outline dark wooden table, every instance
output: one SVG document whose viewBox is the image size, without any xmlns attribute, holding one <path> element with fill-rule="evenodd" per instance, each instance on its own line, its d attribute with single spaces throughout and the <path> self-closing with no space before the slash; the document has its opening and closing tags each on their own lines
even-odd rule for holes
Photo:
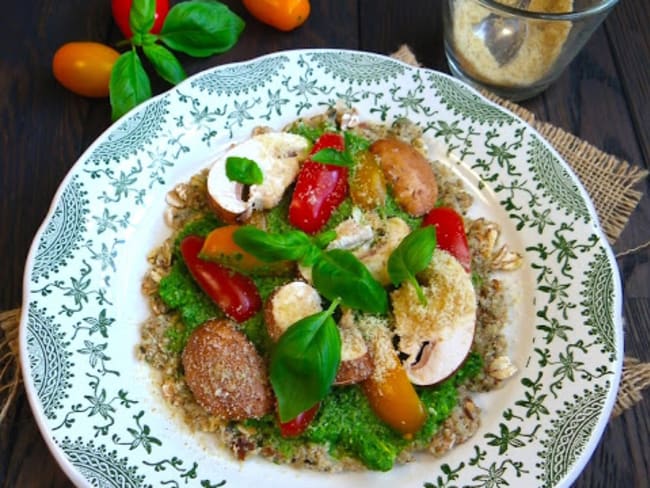
<svg viewBox="0 0 650 488">
<path fill-rule="evenodd" d="M 57 47 L 71 40 L 92 40 L 111 44 L 121 37 L 110 16 L 110 0 L 24 0 L 20 2 L 4 2 L 0 22 L 0 240 L 1 269 L 0 311 L 20 306 L 24 260 L 33 237 L 61 180 L 86 147 L 110 125 L 109 100 L 88 100 L 65 91 L 51 75 L 51 59 Z M 522 104 L 543 120 L 549 121 L 587 140 L 606 151 L 646 168 L 650 165 L 650 12 L 642 1 L 622 0 L 563 76 L 542 95 Z M 201 60 L 184 57 L 181 61 L 190 74 L 212 66 L 285 49 L 311 47 L 336 47 L 388 53 L 407 42 L 424 66 L 448 72 L 442 43 L 441 2 L 426 0 L 395 1 L 385 0 L 312 1 L 312 13 L 305 26 L 291 33 L 281 33 L 259 23 L 246 14 L 239 1 L 229 0 L 225 2 L 249 22 L 236 48 L 223 55 Z M 621 488 L 650 486 L 650 401 L 646 400 L 610 423 L 600 445 L 575 486 Z M 47 451 L 22 391 L 0 430 L 0 485 L 8 487 L 66 486 L 70 483 Z M 618 259 L 625 290 L 626 354 L 650 361 L 650 248 Z M 617 253 L 650 239 L 650 183 L 643 182 L 644 198 L 614 248 Z M 168 88 L 161 83 L 153 85 L 156 93 Z"/>
</svg>

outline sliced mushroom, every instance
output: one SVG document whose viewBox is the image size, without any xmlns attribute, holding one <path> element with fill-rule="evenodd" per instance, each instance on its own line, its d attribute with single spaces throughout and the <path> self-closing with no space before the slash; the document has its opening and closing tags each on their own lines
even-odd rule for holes
<svg viewBox="0 0 650 488">
<path fill-rule="evenodd" d="M 407 223 L 399 217 L 392 217 L 373 224 L 376 240 L 370 248 L 364 250 L 360 248 L 357 252 L 353 252 L 368 269 L 375 279 L 379 281 L 382 285 L 388 285 L 390 281 L 387 268 L 387 263 L 390 256 L 404 238 L 410 233 L 410 229 Z"/>
<path fill-rule="evenodd" d="M 265 321 L 269 335 L 273 341 L 277 341 L 284 332 L 294 323 L 303 318 L 318 312 L 322 311 L 321 298 L 317 291 L 310 285 L 302 281 L 295 281 L 283 285 L 275 289 L 267 299 L 264 309 L 264 313 Z"/>
<path fill-rule="evenodd" d="M 406 212 L 413 216 L 422 216 L 432 209 L 436 202 L 438 193 L 437 181 L 431 165 L 427 159 L 413 146 L 397 138 L 386 138 L 374 142 L 369 150 L 378 157 L 380 165 L 390 186 L 396 201 Z"/>
<path fill-rule="evenodd" d="M 182 361 L 186 382 L 198 404 L 211 414 L 227 420 L 240 420 L 260 417 L 272 411 L 272 398 L 265 364 L 253 345 L 247 338 L 231 321 L 214 319 L 206 322 L 191 334 L 182 355 Z"/>
<path fill-rule="evenodd" d="M 299 170 L 300 163 L 306 156 L 309 145 L 307 138 L 294 134 L 281 132 L 268 132 L 257 134 L 247 140 L 228 149 L 212 166 L 208 174 L 207 183 L 208 202 L 215 213 L 223 220 L 228 223 L 242 222 L 248 220 L 253 210 L 274 208 L 279 203 L 286 189 L 294 180 Z M 246 185 L 230 180 L 226 174 L 226 160 L 230 157 L 243 157 L 255 161 L 263 172 L 263 182 L 258 185 Z"/>
<path fill-rule="evenodd" d="M 342 344 L 341 355 L 341 361 L 334 384 L 337 385 L 346 385 L 358 383 L 366 379 L 372 374 L 373 366 L 367 345 L 360 331 L 354 321 L 353 313 L 349 310 L 346 310 L 339 321 L 339 330 Z"/>
<path fill-rule="evenodd" d="M 430 385 L 438 383 L 453 374 L 464 361 L 470 350 L 475 332 L 477 301 L 470 277 L 456 259 L 444 251 L 437 249 L 431 263 L 425 271 L 418 276 L 426 299 L 426 304 L 421 304 L 414 287 L 409 283 L 405 283 L 391 294 L 391 298 L 395 317 L 395 331 L 399 338 L 398 348 L 404 361 L 404 366 L 412 383 L 419 385 Z"/>
</svg>

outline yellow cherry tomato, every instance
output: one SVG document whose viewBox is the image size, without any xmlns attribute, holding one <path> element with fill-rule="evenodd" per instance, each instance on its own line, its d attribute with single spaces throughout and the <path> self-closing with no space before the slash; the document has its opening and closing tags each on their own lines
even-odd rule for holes
<svg viewBox="0 0 650 488">
<path fill-rule="evenodd" d="M 103 44 L 92 42 L 71 42 L 61 46 L 56 52 L 53 59 L 52 66 L 54 76 L 64 87 L 77 94 L 88 97 L 100 98 L 109 96 L 109 84 L 111 71 L 113 66 L 120 55 L 117 51 Z"/>
<path fill-rule="evenodd" d="M 399 360 L 395 356 L 393 367 L 388 369 L 379 379 L 374 375 L 361 383 L 362 390 L 365 394 L 374 413 L 391 428 L 409 438 L 422 427 L 427 417 L 425 409 Z"/>
<path fill-rule="evenodd" d="M 366 151 L 358 154 L 354 171 L 350 179 L 349 186 L 350 196 L 354 204 L 365 210 L 370 210 L 384 205 L 387 192 L 384 174 L 378 163 L 370 152 Z"/>
<path fill-rule="evenodd" d="M 304 23 L 310 14 L 310 4 L 309 0 L 243 0 L 243 3 L 247 10 L 256 18 L 262 22 L 282 31 L 289 31 L 298 27 Z"/>
</svg>

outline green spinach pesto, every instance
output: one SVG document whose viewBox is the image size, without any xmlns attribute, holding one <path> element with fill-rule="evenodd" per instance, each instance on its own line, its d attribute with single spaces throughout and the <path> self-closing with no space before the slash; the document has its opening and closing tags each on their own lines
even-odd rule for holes
<svg viewBox="0 0 650 488">
<path fill-rule="evenodd" d="M 318 414 L 303 434 L 295 438 L 286 438 L 282 437 L 274 415 L 268 415 L 261 419 L 250 419 L 244 422 L 245 426 L 254 428 L 258 442 L 274 449 L 283 457 L 290 459 L 297 448 L 306 442 L 328 445 L 329 452 L 335 459 L 347 456 L 359 459 L 368 469 L 386 471 L 391 469 L 400 453 L 408 447 L 425 447 L 458 402 L 457 386 L 478 374 L 482 367 L 482 359 L 476 354 L 471 354 L 455 375 L 435 387 L 416 389 L 428 413 L 427 419 L 421 430 L 410 441 L 391 429 L 376 417 L 358 385 L 334 387 L 329 395 L 322 401 Z"/>
</svg>

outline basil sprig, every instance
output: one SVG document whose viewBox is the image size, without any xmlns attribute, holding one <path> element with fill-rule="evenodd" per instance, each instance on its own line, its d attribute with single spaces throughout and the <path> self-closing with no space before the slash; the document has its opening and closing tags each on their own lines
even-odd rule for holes
<svg viewBox="0 0 650 488">
<path fill-rule="evenodd" d="M 387 270 L 392 283 L 396 286 L 406 281 L 410 282 L 415 288 L 419 299 L 422 304 L 426 304 L 426 298 L 415 276 L 419 272 L 425 269 L 431 261 L 436 244 L 436 232 L 434 226 L 425 226 L 415 230 L 405 237 L 391 254 L 387 263 Z"/>
<path fill-rule="evenodd" d="M 341 358 L 341 341 L 337 326 L 332 317 L 334 310 L 338 304 L 338 300 L 334 300 L 328 309 L 302 319 L 292 325 L 282 334 L 271 355 L 270 370 L 270 380 L 278 402 L 279 417 L 282 422 L 287 422 L 312 407 L 326 396 L 336 376 Z"/>
<path fill-rule="evenodd" d="M 263 172 L 257 163 L 249 158 L 232 156 L 226 159 L 226 174 L 229 180 L 238 182 L 246 185 L 261 184 L 263 181 Z"/>
<path fill-rule="evenodd" d="M 129 42 L 132 48 L 119 57 L 112 70 L 109 85 L 110 100 L 113 120 L 117 119 L 134 107 L 151 97 L 152 93 L 148 75 L 143 66 L 137 51 L 140 48 L 159 76 L 171 84 L 176 84 L 186 78 L 185 70 L 170 49 L 197 57 L 205 57 L 224 52 L 232 48 L 237 41 L 245 25 L 244 21 L 218 0 L 191 0 L 178 3 L 169 10 L 159 36 L 150 32 L 155 22 L 155 0 L 133 0 L 129 16 L 129 22 L 133 34 Z"/>
<path fill-rule="evenodd" d="M 114 120 L 118 118 L 135 106 L 151 97 L 152 92 L 150 81 L 139 57 L 134 48 L 132 50 L 124 53 L 117 60 L 111 71 L 110 84 L 110 101 L 112 108 L 112 115 Z"/>
<path fill-rule="evenodd" d="M 161 41 L 171 48 L 194 57 L 206 57 L 227 51 L 234 45 L 245 25 L 243 20 L 232 12 L 227 6 L 215 0 L 190 0 L 192 1 L 178 3 L 168 12 L 160 34 Z"/>
<path fill-rule="evenodd" d="M 340 151 L 333 148 L 325 148 L 320 150 L 311 156 L 310 159 L 315 162 L 350 168 L 354 165 L 354 161 L 347 151 Z"/>
<path fill-rule="evenodd" d="M 376 281 L 364 264 L 349 251 L 334 249 L 320 254 L 312 267 L 312 277 L 315 288 L 330 301 L 340 296 L 343 303 L 348 307 L 370 313 L 381 314 L 386 314 L 388 310 L 388 297 L 386 291 L 380 283 Z"/>
<path fill-rule="evenodd" d="M 359 152 L 367 150 L 370 144 L 368 140 L 360 136 L 354 134 L 348 131 L 344 132 L 345 149 L 341 151 L 331 148 L 325 148 L 318 151 L 310 157 L 311 160 L 322 164 L 328 164 L 350 168 L 354 167 L 355 161 L 355 155 Z"/>
<path fill-rule="evenodd" d="M 312 266 L 312 275 L 315 288 L 325 297 L 330 300 L 340 299 L 343 305 L 369 313 L 386 314 L 388 310 L 388 301 L 387 292 L 362 263 L 349 251 L 339 250 L 323 251 L 323 248 L 337 235 L 334 231 L 325 233 L 313 238 L 298 230 L 281 233 L 269 233 L 252 226 L 245 226 L 236 230 L 232 237 L 236 244 L 262 261 L 269 262 L 285 260 L 296 261 L 306 266 Z"/>
<path fill-rule="evenodd" d="M 308 235 L 303 232 L 297 230 L 280 233 L 270 233 L 253 226 L 243 226 L 235 231 L 233 235 L 233 239 L 237 245 L 257 258 L 265 262 L 271 262 L 287 260 L 296 261 L 309 265 L 305 260 L 310 261 L 309 257 L 314 253 L 314 247 L 316 252 L 320 252 L 316 245 Z"/>
</svg>

